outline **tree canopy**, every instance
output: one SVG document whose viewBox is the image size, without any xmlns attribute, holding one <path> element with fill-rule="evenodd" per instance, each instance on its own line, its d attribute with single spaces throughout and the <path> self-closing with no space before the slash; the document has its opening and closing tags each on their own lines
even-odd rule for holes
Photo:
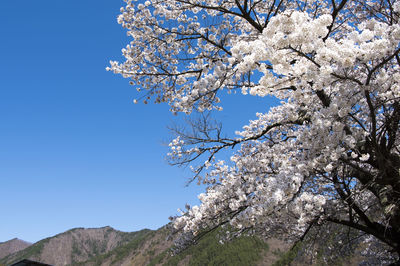
<svg viewBox="0 0 400 266">
<path fill-rule="evenodd" d="M 260 113 L 233 137 L 224 137 L 218 124 L 210 123 L 207 117 L 194 123 L 189 131 L 176 131 L 177 135 L 170 145 L 169 159 L 175 164 L 191 164 L 195 177 L 208 185 L 207 191 L 199 196 L 201 204 L 190 208 L 173 222 L 176 228 L 196 237 L 200 236 L 204 230 L 228 223 L 239 233 L 250 232 L 301 241 L 316 228 L 325 228 L 337 233 L 344 227 L 357 232 L 357 240 L 371 256 L 388 262 L 397 260 L 400 253 L 400 158 L 399 152 L 400 90 L 400 24 L 400 1 L 392 0 L 295 0 L 150 0 L 143 2 L 125 0 L 126 6 L 122 8 L 118 21 L 127 31 L 132 40 L 123 51 L 126 62 L 112 62 L 109 69 L 131 80 L 138 90 L 144 90 L 143 101 L 168 102 L 172 112 L 201 113 L 221 109 L 220 93 L 236 91 L 256 97 L 273 96 L 282 102 L 265 113 Z M 228 149 L 233 152 L 229 162 L 218 157 L 220 151 Z"/>
</svg>

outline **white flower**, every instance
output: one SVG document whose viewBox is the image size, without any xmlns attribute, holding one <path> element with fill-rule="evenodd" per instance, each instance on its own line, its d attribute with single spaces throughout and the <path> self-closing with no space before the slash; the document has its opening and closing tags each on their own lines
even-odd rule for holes
<svg viewBox="0 0 400 266">
<path fill-rule="evenodd" d="M 326 170 L 324 171 L 331 172 L 332 171 L 334 167 L 333 166 L 332 164 L 328 164 L 324 169 Z"/>
<path fill-rule="evenodd" d="M 362 154 L 360 158 L 361 161 L 367 161 L 370 157 L 370 155 L 368 154 Z"/>
</svg>

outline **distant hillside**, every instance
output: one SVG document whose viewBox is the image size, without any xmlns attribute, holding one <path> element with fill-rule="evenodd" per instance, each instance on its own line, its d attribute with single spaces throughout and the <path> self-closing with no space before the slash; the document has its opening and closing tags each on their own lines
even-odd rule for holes
<svg viewBox="0 0 400 266">
<path fill-rule="evenodd" d="M 171 256 L 170 249 L 173 243 L 167 240 L 166 241 L 169 231 L 164 227 L 156 231 L 150 231 L 144 232 L 137 238 L 124 245 L 122 245 L 111 251 L 81 263 L 78 265 L 95 266 L 99 265 L 106 266 L 110 265 L 123 266 L 133 265 L 137 266 L 146 265 L 152 266 L 159 265 L 196 265 L 200 266 L 209 265 L 227 265 L 231 266 L 252 265 L 270 265 L 277 259 L 269 250 L 268 244 L 255 237 L 242 237 L 223 245 L 219 243 L 218 239 L 217 232 L 207 235 L 195 245 L 180 254 L 176 256 Z"/>
<path fill-rule="evenodd" d="M 134 239 L 144 231 L 150 231 L 146 230 L 131 233 L 127 233 L 115 230 L 110 227 L 102 227 L 104 228 L 89 229 L 79 228 L 73 229 L 53 237 L 44 239 L 24 249 L 0 259 L 0 264 L 8 265 L 13 263 L 22 259 L 30 259 L 53 265 L 73 265 L 80 262 L 85 261 L 100 254 L 106 253 Z"/>
<path fill-rule="evenodd" d="M 256 237 L 243 236 L 233 240 L 233 241 L 222 244 L 219 241 L 218 230 L 204 236 L 197 244 L 190 247 L 188 249 L 177 255 L 173 256 L 166 250 L 151 259 L 147 265 L 166 265 L 170 266 L 175 265 L 191 265 L 195 266 L 212 265 L 240 266 L 245 265 L 260 265 L 265 257 L 274 257 L 270 251 L 269 245 L 265 242 Z M 264 265 L 269 265 L 273 262 Z"/>
<path fill-rule="evenodd" d="M 32 244 L 16 238 L 13 239 L 5 242 L 0 243 L 0 259 L 1 259 L 13 253 L 17 252 L 26 248 Z"/>
<path fill-rule="evenodd" d="M 73 229 L 53 237 L 42 240 L 18 252 L 11 254 L 0 260 L 0 265 L 8 265 L 14 262 L 27 258 L 46 263 L 59 266 L 65 265 L 104 266 L 112 265 L 121 266 L 136 265 L 134 266 L 147 265 L 222 265 L 236 266 L 243 265 L 270 265 L 278 259 L 276 249 L 280 248 L 287 249 L 280 241 L 268 241 L 268 244 L 255 237 L 241 237 L 223 245 L 219 244 L 218 237 L 218 231 L 207 235 L 195 245 L 176 256 L 171 256 L 170 250 L 173 242 L 167 239 L 169 231 L 164 227 L 157 230 L 143 230 L 136 232 L 128 233 L 117 231 L 110 227 L 95 229 L 85 229 L 81 228 Z"/>
</svg>

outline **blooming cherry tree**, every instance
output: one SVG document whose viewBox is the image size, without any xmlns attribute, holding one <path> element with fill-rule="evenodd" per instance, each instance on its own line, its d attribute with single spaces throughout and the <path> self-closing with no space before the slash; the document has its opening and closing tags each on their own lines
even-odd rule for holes
<svg viewBox="0 0 400 266">
<path fill-rule="evenodd" d="M 207 191 L 199 196 L 201 204 L 188 209 L 183 215 L 174 219 L 175 228 L 198 238 L 205 230 L 229 223 L 238 232 L 256 232 L 271 236 L 277 235 L 291 240 L 304 239 L 314 228 L 331 225 L 350 228 L 365 235 L 365 243 L 380 242 L 393 259 L 400 253 L 400 156 L 399 152 L 400 90 L 400 1 L 316 0 L 295 1 L 285 0 L 149 0 L 144 3 L 126 0 L 126 7 L 122 8 L 118 21 L 127 30 L 132 41 L 123 51 L 125 63 L 111 62 L 109 69 L 130 79 L 138 90 L 144 90 L 142 101 L 168 102 L 172 112 L 192 113 L 221 110 L 220 95 L 225 92 L 236 92 L 257 97 L 272 96 L 281 100 L 281 104 L 264 113 L 260 113 L 232 138 L 222 137 L 220 127 L 209 123 L 206 119 L 193 123 L 191 132 L 182 132 L 171 142 L 169 155 L 172 163 L 192 165 L 195 178 L 208 185 Z M 229 163 L 219 159 L 219 152 L 228 148 L 234 148 Z"/>
</svg>

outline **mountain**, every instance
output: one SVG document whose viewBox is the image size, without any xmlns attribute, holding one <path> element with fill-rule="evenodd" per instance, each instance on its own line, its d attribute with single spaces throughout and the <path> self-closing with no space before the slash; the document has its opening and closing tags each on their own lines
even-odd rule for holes
<svg viewBox="0 0 400 266">
<path fill-rule="evenodd" d="M 92 229 L 77 228 L 70 230 L 52 237 L 44 239 L 24 249 L 6 256 L 0 260 L 0 265 L 3 264 L 8 265 L 23 259 L 30 259 L 53 265 L 73 265 L 87 260 L 100 254 L 103 254 L 108 252 L 135 239 L 150 230 L 145 230 L 129 233 L 119 231 L 109 227 L 104 227 L 102 228 L 90 228 Z"/>
<path fill-rule="evenodd" d="M 13 253 L 17 252 L 26 248 L 32 244 L 16 238 L 13 239 L 5 242 L 0 243 L 0 259 L 1 259 Z"/>
<path fill-rule="evenodd" d="M 268 244 L 261 240 L 255 237 L 241 237 L 223 245 L 218 242 L 218 231 L 208 234 L 195 245 L 175 256 L 171 256 L 170 249 L 173 243 L 167 240 L 166 241 L 169 231 L 164 227 L 156 231 L 151 231 L 143 235 L 141 239 L 136 239 L 109 252 L 93 258 L 78 265 L 95 266 L 99 265 L 106 266 L 112 265 L 119 266 L 138 265 L 136 266 L 146 265 L 150 266 L 161 265 L 196 265 L 200 266 L 209 265 L 227 265 L 231 266 L 254 265 L 271 265 L 276 258 L 269 250 Z"/>
<path fill-rule="evenodd" d="M 24 249 L 9 255 L 0 260 L 0 265 L 8 265 L 23 259 L 30 259 L 57 266 L 65 265 L 104 266 L 114 265 L 118 266 L 133 265 L 137 266 L 144 265 L 233 265 L 271 265 L 277 258 L 277 248 L 287 249 L 281 242 L 271 241 L 267 243 L 255 237 L 244 236 L 222 245 L 218 242 L 218 231 L 208 234 L 195 245 L 190 247 L 178 255 L 172 257 L 170 252 L 173 242 L 167 239 L 169 232 L 167 228 L 163 227 L 157 230 L 145 230 L 129 233 L 119 231 L 109 227 L 87 229 L 77 228 L 49 238 L 44 239 Z"/>
</svg>

